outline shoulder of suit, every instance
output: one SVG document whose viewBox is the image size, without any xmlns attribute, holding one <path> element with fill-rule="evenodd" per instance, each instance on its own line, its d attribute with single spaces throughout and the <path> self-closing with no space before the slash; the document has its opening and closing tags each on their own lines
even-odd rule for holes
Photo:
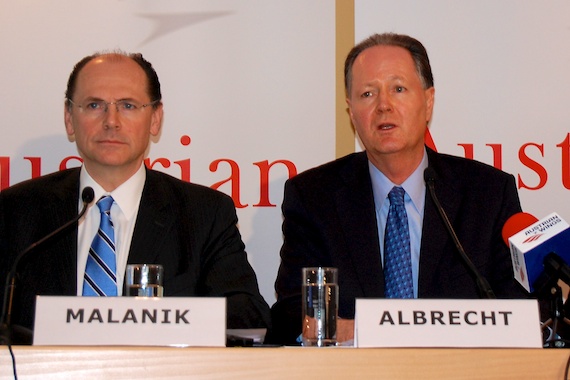
<svg viewBox="0 0 570 380">
<path fill-rule="evenodd" d="M 456 171 L 466 170 L 469 172 L 475 171 L 490 175 L 498 175 L 500 176 L 509 174 L 488 164 L 472 159 L 446 154 L 439 153 L 434 153 L 437 157 L 437 165 L 449 168 L 455 168 Z"/>
<path fill-rule="evenodd" d="M 147 171 L 147 181 L 153 185 L 157 185 L 160 184 L 169 188 L 173 191 L 176 192 L 188 194 L 189 196 L 196 197 L 200 196 L 205 197 L 229 197 L 228 195 L 204 185 L 189 182 L 181 180 L 166 173 L 149 169 Z"/>
<path fill-rule="evenodd" d="M 315 167 L 309 169 L 300 173 L 290 181 L 296 182 L 311 181 L 325 181 L 329 179 L 337 180 L 340 175 L 347 171 L 350 171 L 356 169 L 363 169 L 368 170 L 367 158 L 365 152 L 356 152 L 358 153 L 353 153 Z"/>
<path fill-rule="evenodd" d="M 459 187 L 464 186 L 473 188 L 477 188 L 512 182 L 512 175 L 485 163 L 471 159 L 440 153 L 429 154 L 430 164 L 437 174 L 440 179 L 449 186 Z"/>
<path fill-rule="evenodd" d="M 72 168 L 55 172 L 31 179 L 29 179 L 13 185 L 6 189 L 2 190 L 1 194 L 6 197 L 18 195 L 23 196 L 29 195 L 35 197 L 39 194 L 59 193 L 61 191 L 66 191 L 67 188 L 72 187 L 77 187 L 77 192 L 79 187 L 79 178 L 80 168 Z"/>
</svg>

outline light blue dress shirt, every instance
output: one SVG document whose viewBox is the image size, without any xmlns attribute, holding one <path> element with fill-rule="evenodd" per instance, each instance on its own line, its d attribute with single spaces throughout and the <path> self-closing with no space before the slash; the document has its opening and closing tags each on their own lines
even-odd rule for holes
<svg viewBox="0 0 570 380">
<path fill-rule="evenodd" d="M 426 188 L 424 180 L 424 171 L 428 165 L 427 154 L 424 149 L 424 155 L 420 164 L 416 169 L 400 186 L 403 187 L 406 193 L 404 199 L 408 220 L 410 234 L 412 273 L 413 277 L 414 297 L 418 298 L 418 289 L 419 267 L 421 239 L 425 201 Z M 371 176 L 380 248 L 382 259 L 382 263 L 384 263 L 384 239 L 386 222 L 390 203 L 388 199 L 388 194 L 395 185 L 369 161 L 369 172 Z"/>
</svg>

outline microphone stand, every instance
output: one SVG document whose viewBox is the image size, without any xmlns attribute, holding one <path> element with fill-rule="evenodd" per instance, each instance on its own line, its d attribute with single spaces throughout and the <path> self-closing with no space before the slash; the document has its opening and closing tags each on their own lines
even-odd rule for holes
<svg viewBox="0 0 570 380">
<path fill-rule="evenodd" d="M 14 281 L 10 281 L 10 273 L 7 277 L 3 300 L 2 312 L 0 322 L 0 345 L 9 345 L 12 341 L 12 331 L 10 327 L 10 317 L 6 311 L 6 310 L 10 310 L 9 314 L 11 315 L 11 312 L 14 289 Z"/>
<path fill-rule="evenodd" d="M 565 314 L 562 290 L 558 283 L 561 280 L 570 286 L 570 267 L 556 254 L 552 252 L 545 256 L 543 263 L 545 270 L 534 283 L 535 290 L 533 293 L 540 298 L 547 298 L 549 303 L 549 309 L 550 317 L 542 326 L 543 331 L 550 326 L 552 331 L 544 343 L 544 348 L 567 348 L 568 342 L 559 336 L 560 329 L 564 325 L 570 325 L 570 321 Z"/>
<path fill-rule="evenodd" d="M 457 250 L 462 261 L 466 266 L 468 270 L 475 282 L 481 299 L 495 299 L 496 297 L 491 287 L 486 278 L 481 275 L 465 251 L 452 225 L 435 192 L 434 183 L 435 181 L 433 169 L 429 167 L 424 171 L 424 177 L 428 191 L 447 230 L 454 243 Z"/>
<path fill-rule="evenodd" d="M 11 326 L 11 320 L 12 312 L 17 270 L 20 262 L 27 254 L 51 239 L 78 222 L 80 218 L 84 215 L 87 210 L 88 206 L 93 200 L 94 196 L 94 190 L 90 187 L 85 187 L 81 196 L 83 203 L 83 207 L 80 213 L 74 218 L 57 229 L 31 245 L 17 255 L 7 276 L 6 281 L 3 298 L 2 313 L 0 316 L 0 345 L 11 345 L 15 336 L 19 342 L 26 344 L 31 344 L 33 335 L 31 330 L 20 326 Z"/>
</svg>

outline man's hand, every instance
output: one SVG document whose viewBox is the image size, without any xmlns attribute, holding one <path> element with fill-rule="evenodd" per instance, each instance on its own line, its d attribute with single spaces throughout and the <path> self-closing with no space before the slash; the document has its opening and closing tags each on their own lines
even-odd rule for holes
<svg viewBox="0 0 570 380">
<path fill-rule="evenodd" d="M 337 341 L 339 345 L 352 345 L 354 337 L 354 319 L 343 319 L 339 318 L 337 321 Z"/>
<path fill-rule="evenodd" d="M 338 345 L 352 345 L 354 337 L 354 319 L 344 319 L 338 318 L 337 321 L 336 337 Z M 316 319 L 306 316 L 303 322 L 303 336 L 310 336 L 314 339 L 316 339 Z"/>
</svg>

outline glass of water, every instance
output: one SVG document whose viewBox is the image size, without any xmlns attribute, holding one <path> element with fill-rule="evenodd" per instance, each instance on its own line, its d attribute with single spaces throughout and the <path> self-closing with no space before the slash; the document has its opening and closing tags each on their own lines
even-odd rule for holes
<svg viewBox="0 0 570 380">
<path fill-rule="evenodd" d="M 163 269 L 162 265 L 152 264 L 128 264 L 126 271 L 126 284 L 127 296 L 150 297 L 163 297 Z"/>
<path fill-rule="evenodd" d="M 319 347 L 328 346 L 335 346 L 337 342 L 336 337 L 337 329 L 338 307 L 338 284 L 337 280 L 338 274 L 337 268 L 321 267 L 302 268 L 302 276 L 303 280 L 302 289 L 302 317 L 303 315 L 302 342 L 303 346 L 315 346 Z"/>
</svg>

